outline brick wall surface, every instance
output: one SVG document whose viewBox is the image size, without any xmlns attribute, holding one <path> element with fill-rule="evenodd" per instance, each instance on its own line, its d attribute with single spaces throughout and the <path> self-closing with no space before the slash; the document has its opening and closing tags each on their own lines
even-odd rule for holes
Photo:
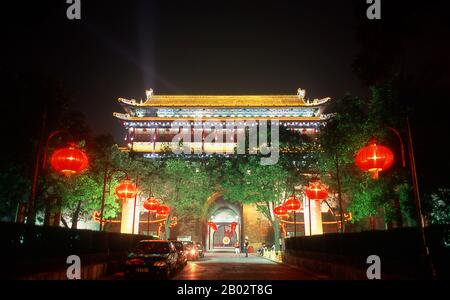
<svg viewBox="0 0 450 300">
<path fill-rule="evenodd" d="M 259 248 L 264 243 L 273 243 L 273 235 L 272 228 L 270 223 L 261 213 L 257 211 L 256 207 L 252 205 L 244 205 L 243 210 L 243 238 L 248 237 L 250 246 L 252 246 L 255 250 Z"/>
<path fill-rule="evenodd" d="M 199 217 L 179 217 L 177 226 L 172 229 L 171 234 L 171 238 L 175 239 L 179 236 L 191 236 L 191 240 L 194 241 L 198 241 L 203 242 L 202 236 L 201 232 L 200 219 Z"/>
</svg>

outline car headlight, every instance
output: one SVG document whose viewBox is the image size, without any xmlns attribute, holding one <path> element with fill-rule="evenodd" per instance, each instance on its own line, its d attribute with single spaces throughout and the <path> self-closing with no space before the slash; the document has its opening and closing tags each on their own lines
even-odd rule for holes
<svg viewBox="0 0 450 300">
<path fill-rule="evenodd" d="M 166 266 L 166 262 L 164 261 L 158 261 L 154 263 L 154 266 L 157 267 L 164 267 Z"/>
</svg>

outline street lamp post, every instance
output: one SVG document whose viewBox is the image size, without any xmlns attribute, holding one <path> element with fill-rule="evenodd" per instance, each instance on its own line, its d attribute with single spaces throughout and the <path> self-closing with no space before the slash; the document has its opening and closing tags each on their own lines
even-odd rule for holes
<svg viewBox="0 0 450 300">
<path fill-rule="evenodd" d="M 136 209 L 138 193 L 136 193 L 134 199 L 133 216 L 133 221 L 132 234 L 136 233 L 135 232 L 135 227 Z M 139 177 L 136 177 L 136 182 L 135 184 L 137 189 L 138 185 Z M 138 223 L 138 234 L 139 232 L 139 221 Z"/>
<path fill-rule="evenodd" d="M 71 141 L 74 141 L 72 134 L 65 130 L 57 130 L 50 133 L 46 140 L 43 152 L 41 152 L 41 148 L 42 143 L 40 141 L 38 148 L 35 163 L 32 186 L 28 204 L 28 213 L 27 224 L 34 224 L 34 211 L 36 195 L 37 185 L 39 174 L 39 167 L 41 158 L 41 154 L 43 155 L 41 171 L 44 172 L 46 168 L 47 162 L 47 154 L 49 145 L 52 140 L 58 135 L 65 134 L 69 136 Z M 75 169 L 62 170 L 65 175 L 69 175 L 77 173 L 82 171 L 87 168 L 87 158 L 85 154 L 80 150 L 70 147 L 68 151 L 73 153 L 80 154 L 79 157 L 63 157 L 57 162 L 58 164 L 70 162 L 71 167 L 78 167 Z M 73 162 L 80 163 L 76 166 L 73 163 Z"/>
<path fill-rule="evenodd" d="M 100 220 L 99 227 L 99 231 L 102 231 L 103 229 L 103 215 L 104 211 L 105 201 L 106 185 L 108 176 L 108 170 L 107 166 L 105 166 L 103 183 L 102 196 L 101 205 Z"/>
<path fill-rule="evenodd" d="M 312 198 L 308 197 L 308 206 L 309 222 L 309 233 L 311 237 L 312 235 L 312 227 L 311 212 L 311 199 Z"/>
<path fill-rule="evenodd" d="M 276 218 L 279 222 L 284 217 L 288 217 L 288 212 L 284 204 L 282 204 L 273 208 L 273 212 Z M 286 237 L 286 233 L 282 226 L 284 237 Z M 294 221 L 294 225 L 295 231 L 296 233 L 296 221 Z M 283 223 L 280 222 L 280 227 Z"/>
<path fill-rule="evenodd" d="M 150 235 L 150 211 L 148 211 L 147 214 L 147 235 Z"/>
<path fill-rule="evenodd" d="M 407 118 L 408 142 L 408 146 L 410 162 L 411 173 L 414 193 L 415 198 L 417 215 L 419 227 L 420 229 L 424 253 L 428 260 L 432 277 L 436 279 L 436 273 L 434 265 L 430 255 L 429 247 L 427 241 L 424 228 L 425 227 L 420 195 L 416 168 L 414 150 L 412 140 L 411 126 L 410 125 L 409 118 Z"/>
<path fill-rule="evenodd" d="M 297 228 L 296 215 L 296 211 L 298 210 L 295 210 L 293 211 L 294 215 L 294 237 L 296 237 L 297 233 Z M 300 208 L 301 207 L 297 208 L 300 209 Z"/>
<path fill-rule="evenodd" d="M 103 187 L 102 192 L 101 208 L 100 217 L 99 231 L 101 231 L 104 229 L 103 226 L 103 220 L 105 204 L 106 186 L 108 181 L 109 185 L 110 185 L 112 178 L 113 175 L 118 172 L 123 172 L 128 179 L 128 174 L 126 171 L 119 169 L 114 169 L 110 171 L 109 172 L 108 165 L 106 165 L 104 171 Z M 109 191 L 110 193 L 110 188 Z"/>
<path fill-rule="evenodd" d="M 423 252 L 429 261 L 431 274 L 434 279 L 436 275 L 433 263 L 430 257 L 430 253 L 424 228 L 425 227 L 420 196 L 414 153 L 412 137 L 411 128 L 410 122 L 407 116 L 406 120 L 408 143 L 407 142 L 408 150 L 412 185 L 413 187 L 415 203 L 417 218 L 418 225 L 420 230 L 422 243 Z M 406 161 L 405 156 L 404 143 L 402 138 L 398 130 L 392 127 L 388 127 L 397 137 L 399 141 L 401 150 L 402 164 L 403 168 L 406 168 Z"/>
<path fill-rule="evenodd" d="M 314 226 L 315 224 L 315 234 L 322 234 L 323 232 L 321 213 L 321 204 L 320 206 L 322 200 L 326 200 L 328 196 L 328 188 L 324 185 L 318 180 L 313 180 L 315 181 L 310 182 L 306 188 L 305 193 L 308 199 L 308 205 L 309 225 L 309 229 L 310 237 L 312 234 L 312 225 L 311 200 L 315 201 L 314 202 L 314 207 L 315 211 L 314 215 L 315 219 Z"/>
<path fill-rule="evenodd" d="M 147 233 L 149 236 L 150 230 L 150 217 L 151 213 L 157 213 L 157 211 L 160 205 L 158 200 L 153 196 L 153 193 L 151 189 L 149 190 L 145 190 L 141 192 L 144 193 L 145 191 L 149 191 L 149 197 L 144 202 L 144 209 L 147 210 Z"/>
<path fill-rule="evenodd" d="M 338 192 L 338 196 L 340 215 L 340 221 L 341 221 L 339 229 L 340 232 L 343 233 L 345 232 L 345 228 L 343 210 L 342 198 L 341 183 L 341 179 L 339 161 L 339 157 L 336 152 L 336 158 L 335 156 L 336 162 L 336 172 L 337 178 Z"/>
<path fill-rule="evenodd" d="M 118 198 L 122 200 L 121 228 L 121 233 L 125 233 L 130 234 L 134 233 L 134 227 L 140 224 L 136 224 L 135 219 L 136 206 L 132 206 L 135 204 L 136 200 L 135 196 L 136 196 L 138 192 L 136 184 L 127 177 L 126 179 L 121 181 L 115 188 L 115 193 Z"/>
<path fill-rule="evenodd" d="M 296 212 L 301 208 L 301 204 L 297 197 L 295 195 L 295 190 L 294 188 L 294 192 L 288 199 L 284 204 L 284 208 L 285 207 L 287 212 L 293 212 L 294 220 L 294 237 L 296 237 L 297 230 L 296 223 Z"/>
</svg>

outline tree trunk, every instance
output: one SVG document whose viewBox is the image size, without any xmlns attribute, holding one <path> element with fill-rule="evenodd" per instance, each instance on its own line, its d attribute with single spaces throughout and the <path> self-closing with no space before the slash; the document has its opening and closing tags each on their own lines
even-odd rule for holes
<svg viewBox="0 0 450 300">
<path fill-rule="evenodd" d="M 274 239 L 275 249 L 276 251 L 280 251 L 280 241 L 279 243 L 280 237 L 280 228 L 278 220 L 274 220 L 272 223 L 272 226 L 274 230 Z"/>
<path fill-rule="evenodd" d="M 75 210 L 72 216 L 72 229 L 77 229 L 77 226 L 79 215 L 81 208 L 81 201 L 79 201 Z"/>
<path fill-rule="evenodd" d="M 392 221 L 388 221 L 387 223 L 386 221 L 386 230 L 390 230 L 394 228 L 394 225 Z"/>
<path fill-rule="evenodd" d="M 339 211 L 340 209 L 340 223 L 338 224 L 338 228 L 340 233 L 344 233 L 345 231 L 345 227 L 343 207 L 342 200 L 341 181 L 341 175 L 339 165 L 339 158 L 337 153 L 336 152 L 335 159 L 336 169 L 336 173 L 338 189 Z"/>
<path fill-rule="evenodd" d="M 280 250 L 280 245 L 279 241 L 280 237 L 280 229 L 279 222 L 271 213 L 272 208 L 271 207 L 269 202 L 267 201 L 265 201 L 265 207 L 267 208 L 267 212 L 265 215 L 267 219 L 271 222 L 273 230 L 274 230 L 274 240 L 275 250 L 278 251 Z M 274 205 L 272 202 L 272 206 Z"/>
<path fill-rule="evenodd" d="M 109 222 L 105 222 L 102 227 L 102 231 L 106 231 L 105 232 L 109 230 L 110 224 Z"/>
<path fill-rule="evenodd" d="M 403 226 L 403 221 L 401 209 L 400 201 L 397 197 L 394 199 L 394 203 L 396 210 L 397 217 L 396 219 L 397 227 L 402 228 Z"/>
<path fill-rule="evenodd" d="M 171 219 L 173 215 L 173 211 L 172 210 L 166 220 L 165 225 L 165 238 L 166 240 L 170 239 L 170 227 Z"/>
<path fill-rule="evenodd" d="M 69 228 L 69 227 L 65 219 L 63 219 L 65 218 L 61 216 L 61 221 L 63 224 L 65 228 Z"/>
<path fill-rule="evenodd" d="M 370 219 L 370 229 L 373 231 L 376 229 L 375 216 L 371 215 L 369 221 Z"/>
</svg>

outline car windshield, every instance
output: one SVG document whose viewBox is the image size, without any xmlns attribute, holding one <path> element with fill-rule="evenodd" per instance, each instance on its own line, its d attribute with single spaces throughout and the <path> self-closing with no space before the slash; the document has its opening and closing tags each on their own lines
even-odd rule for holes
<svg viewBox="0 0 450 300">
<path fill-rule="evenodd" d="M 143 242 L 138 244 L 137 251 L 138 253 L 147 254 L 158 254 L 169 253 L 170 251 L 170 247 L 168 243 L 156 242 Z"/>
</svg>

